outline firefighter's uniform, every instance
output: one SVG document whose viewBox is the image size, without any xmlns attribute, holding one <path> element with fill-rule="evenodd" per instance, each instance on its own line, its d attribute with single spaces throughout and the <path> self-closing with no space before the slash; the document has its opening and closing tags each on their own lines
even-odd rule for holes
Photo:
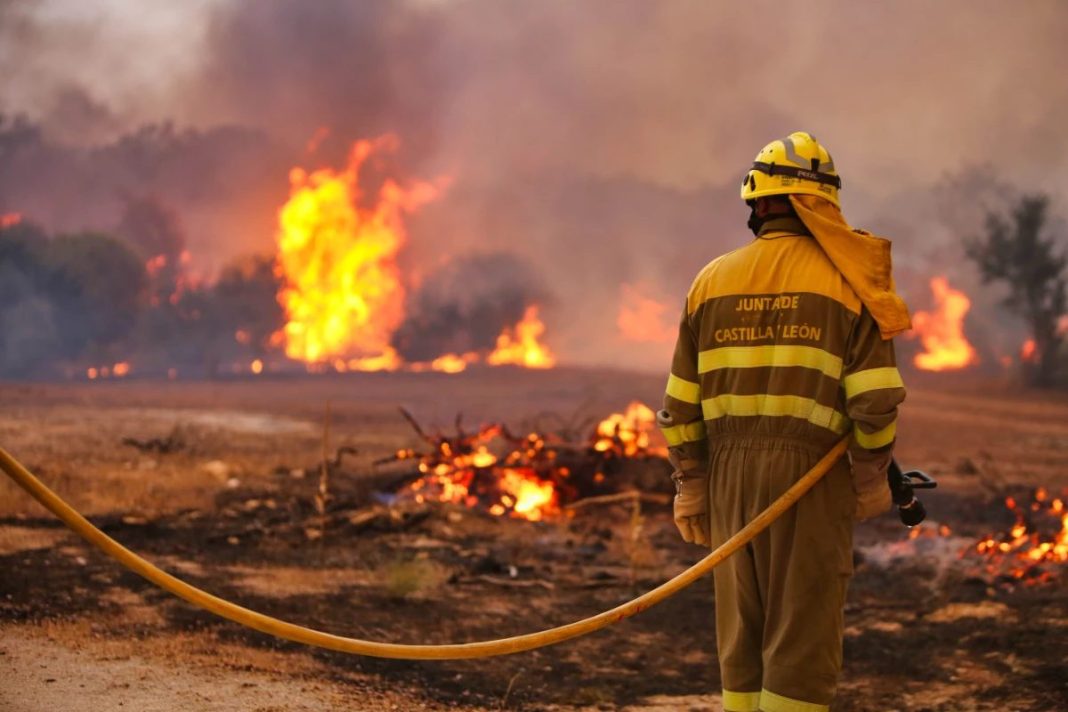
<svg viewBox="0 0 1068 712">
<path fill-rule="evenodd" d="M 829 709 L 841 664 L 842 616 L 847 584 L 852 571 L 852 522 L 890 508 L 885 472 L 895 435 L 897 407 L 905 396 L 892 345 L 864 302 L 799 217 L 789 216 L 765 222 L 754 241 L 709 263 L 698 275 L 687 296 L 660 422 L 677 467 L 676 519 L 685 538 L 718 547 L 783 493 L 846 433 L 853 433 L 850 461 L 842 460 L 786 514 L 715 570 L 716 622 L 725 711 L 812 712 Z M 807 134 L 791 135 L 794 158 L 807 149 L 832 167 L 829 155 Z M 800 191 L 796 180 L 777 192 L 807 193 L 836 204 L 820 183 Z M 769 188 L 754 181 L 749 190 Z"/>
</svg>

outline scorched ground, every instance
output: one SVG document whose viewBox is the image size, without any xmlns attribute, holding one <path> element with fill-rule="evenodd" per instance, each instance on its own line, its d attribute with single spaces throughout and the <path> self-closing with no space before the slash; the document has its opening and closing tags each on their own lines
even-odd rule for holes
<svg viewBox="0 0 1068 712">
<path fill-rule="evenodd" d="M 0 442 L 112 536 L 201 587 L 266 613 L 349 636 L 426 643 L 472 640 L 531 631 L 593 614 L 651 587 L 696 560 L 700 552 L 677 541 L 668 508 L 650 497 L 636 508 L 631 498 L 531 521 L 460 502 L 418 502 L 392 495 L 374 461 L 424 445 L 396 408 L 404 405 L 428 431 L 450 432 L 458 412 L 469 425 L 502 421 L 515 433 L 559 433 L 581 442 L 598 420 L 636 400 L 656 405 L 663 378 L 601 371 L 477 369 L 460 374 L 346 374 L 204 383 L 129 381 L 65 385 L 3 385 Z M 88 549 L 6 481 L 0 484 L 0 708 L 314 710 L 339 705 L 362 709 L 718 709 L 710 584 L 698 584 L 660 607 L 602 633 L 533 653 L 482 661 L 417 664 L 350 657 L 308 649 L 247 631 L 190 608 Z M 911 538 L 890 515 L 858 528 L 855 578 L 847 611 L 846 664 L 839 710 L 1054 710 L 1068 708 L 1065 564 L 1046 560 L 1039 571 L 1016 576 L 1013 560 L 993 561 L 975 549 L 984 540 L 1013 541 L 1020 514 L 1043 486 L 1045 507 L 1068 486 L 1068 398 L 1053 394 L 1008 395 L 998 383 L 962 379 L 933 385 L 915 377 L 902 415 L 900 460 L 938 475 L 941 488 L 927 499 L 932 525 Z M 330 400 L 329 460 L 344 446 L 356 449 L 329 472 L 328 500 L 319 508 L 324 410 Z M 661 492 L 653 460 L 648 474 L 628 472 L 628 485 Z M 1043 537 L 1057 537 L 1043 512 L 1027 510 Z"/>
</svg>

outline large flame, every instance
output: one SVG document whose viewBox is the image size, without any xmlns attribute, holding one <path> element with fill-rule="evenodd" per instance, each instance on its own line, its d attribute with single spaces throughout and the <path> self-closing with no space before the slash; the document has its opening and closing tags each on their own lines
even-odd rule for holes
<svg viewBox="0 0 1068 712">
<path fill-rule="evenodd" d="M 394 138 L 355 142 L 344 171 L 322 168 L 309 173 L 297 167 L 290 172 L 291 195 L 279 212 L 277 272 L 285 281 L 278 298 L 285 311 L 284 339 L 286 356 L 307 363 L 312 370 L 395 370 L 402 367 L 414 371 L 432 370 L 455 374 L 482 360 L 491 365 L 513 364 L 531 368 L 548 368 L 555 365 L 555 356 L 540 340 L 545 330 L 536 305 L 528 306 L 522 319 L 512 327 L 504 327 L 492 352 L 445 353 L 427 362 L 405 364 L 391 345 L 391 337 L 405 317 L 405 285 L 396 260 L 407 239 L 402 217 L 437 196 L 440 190 L 430 183 L 418 182 L 404 188 L 389 179 L 382 185 L 374 204 L 368 207 L 360 186 L 360 171 L 367 158 L 380 148 L 393 146 Z"/>
<path fill-rule="evenodd" d="M 346 168 L 339 172 L 326 167 L 309 173 L 297 167 L 290 172 L 291 196 L 279 213 L 277 269 L 285 284 L 279 297 L 286 314 L 285 349 L 288 357 L 311 363 L 338 362 L 350 369 L 373 370 L 396 368 L 400 360 L 390 345 L 390 336 L 403 319 L 405 292 L 395 259 L 406 239 L 402 215 L 435 198 L 439 190 L 429 183 L 418 182 L 405 189 L 388 179 L 379 191 L 375 205 L 363 208 L 359 177 L 361 166 L 374 151 L 394 143 L 389 139 L 354 142 Z"/>
<path fill-rule="evenodd" d="M 939 276 L 931 279 L 930 286 L 935 298 L 935 309 L 930 312 L 921 311 L 914 314 L 913 319 L 914 334 L 919 336 L 925 350 L 914 357 L 914 365 L 923 370 L 939 371 L 961 369 L 978 362 L 978 355 L 963 333 L 963 320 L 972 305 L 967 295 L 950 287 L 946 278 Z"/>
</svg>

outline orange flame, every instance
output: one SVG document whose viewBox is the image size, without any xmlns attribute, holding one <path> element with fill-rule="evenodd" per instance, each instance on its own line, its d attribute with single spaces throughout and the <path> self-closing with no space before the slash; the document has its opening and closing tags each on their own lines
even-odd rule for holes
<svg viewBox="0 0 1068 712">
<path fill-rule="evenodd" d="M 514 515 L 533 521 L 541 520 L 545 515 L 553 513 L 557 510 L 557 495 L 552 482 L 540 480 L 531 473 L 519 468 L 504 468 L 498 486 L 507 493 L 501 497 L 506 505 L 510 503 L 507 498 L 514 497 L 513 509 Z"/>
<path fill-rule="evenodd" d="M 9 213 L 0 213 L 0 229 L 11 227 L 18 224 L 22 221 L 22 217 L 20 213 L 14 212 Z"/>
<path fill-rule="evenodd" d="M 390 336 L 403 319 L 405 294 L 395 257 L 407 238 L 401 216 L 438 196 L 438 189 L 422 181 L 406 189 L 389 179 L 383 184 L 373 207 L 362 207 L 359 174 L 362 165 L 373 152 L 396 143 L 389 137 L 374 142 L 363 140 L 353 143 L 346 168 L 339 172 L 326 167 L 309 173 L 297 167 L 290 172 L 291 192 L 279 215 L 277 271 L 285 283 L 278 297 L 287 317 L 284 329 L 288 357 L 314 364 L 340 359 L 352 370 L 378 370 L 398 367 L 399 358 L 390 345 Z"/>
<path fill-rule="evenodd" d="M 632 401 L 623 413 L 613 413 L 598 423 L 593 444 L 594 449 L 600 452 L 614 451 L 618 454 L 627 457 L 632 457 L 642 452 L 657 455 L 666 455 L 666 449 L 650 447 L 650 434 L 656 431 L 654 413 L 649 407 L 638 401 Z"/>
<path fill-rule="evenodd" d="M 1040 486 L 1034 494 L 1030 507 L 1021 508 L 1014 498 L 1006 497 L 1005 506 L 1016 514 L 1016 521 L 1007 535 L 988 535 L 975 544 L 974 551 L 988 560 L 987 573 L 1007 573 L 1012 579 L 1023 580 L 1028 583 L 1043 583 L 1053 579 L 1050 572 L 1039 567 L 1043 564 L 1057 564 L 1068 563 L 1068 515 L 1065 511 L 1064 501 L 1060 497 L 1049 500 L 1049 492 Z M 1043 519 L 1060 529 L 1050 534 L 1052 527 L 1042 525 Z"/>
<path fill-rule="evenodd" d="M 1022 361 L 1029 362 L 1034 360 L 1036 351 L 1036 343 L 1034 339 L 1028 338 L 1022 345 L 1020 351 L 1020 357 Z"/>
<path fill-rule="evenodd" d="M 572 443 L 534 432 L 522 437 L 515 436 L 502 424 L 485 425 L 474 433 L 465 433 L 458 427 L 456 437 L 420 434 L 433 449 L 427 453 L 406 448 L 379 462 L 416 460 L 420 477 L 401 491 L 400 495 L 421 502 L 444 502 L 471 507 L 484 507 L 491 515 L 516 517 L 534 521 L 556 517 L 562 513 L 561 506 L 581 492 L 573 484 L 575 477 L 570 466 L 561 462 L 561 455 L 577 452 Z M 586 441 L 590 449 L 583 452 L 591 469 L 579 478 L 598 486 L 606 481 L 605 464 L 622 458 L 644 458 L 666 455 L 666 449 L 649 447 L 650 435 L 655 429 L 655 417 L 651 409 L 638 402 L 632 402 L 624 413 L 614 413 L 600 423 Z"/>
<path fill-rule="evenodd" d="M 105 365 L 97 367 L 88 367 L 86 370 L 86 377 L 90 380 L 95 380 L 99 378 L 123 378 L 131 372 L 131 366 L 129 362 L 123 361 L 109 366 Z"/>
<path fill-rule="evenodd" d="M 920 311 L 913 315 L 914 334 L 920 337 L 925 350 L 915 356 L 914 363 L 919 369 L 937 371 L 961 369 L 978 362 L 978 355 L 963 333 L 963 321 L 971 305 L 970 299 L 962 292 L 950 287 L 946 278 L 939 276 L 931 279 L 930 286 L 935 298 L 936 308 L 933 312 Z"/>
<path fill-rule="evenodd" d="M 432 370 L 448 373 L 459 373 L 466 369 L 468 364 L 476 362 L 478 358 L 478 354 L 473 352 L 469 352 L 461 355 L 449 353 L 435 359 L 429 364 Z"/>
<path fill-rule="evenodd" d="M 545 331 L 545 327 L 538 317 L 538 307 L 533 305 L 527 308 L 522 319 L 511 329 L 505 328 L 497 339 L 496 348 L 485 360 L 491 365 L 500 365 L 511 364 L 523 366 L 527 368 L 542 369 L 552 368 L 556 362 L 556 358 L 546 345 L 540 344 L 539 339 Z"/>
<path fill-rule="evenodd" d="M 509 516 L 535 521 L 559 514 L 559 494 L 553 481 L 542 477 L 535 468 L 552 460 L 545 449 L 545 440 L 534 433 L 511 443 L 512 449 L 500 457 L 489 450 L 491 445 L 499 445 L 504 428 L 495 425 L 485 427 L 473 435 L 452 440 L 443 438 L 438 439 L 434 454 L 420 455 L 411 450 L 400 450 L 394 458 L 401 460 L 419 458 L 418 470 L 424 475 L 407 487 L 406 493 L 418 502 L 437 501 L 473 507 L 482 502 L 488 505 L 487 511 L 496 516 Z"/>
<path fill-rule="evenodd" d="M 617 316 L 616 324 L 623 338 L 629 341 L 653 343 L 671 343 L 675 340 L 676 330 L 670 321 L 667 305 L 650 297 L 647 292 L 647 285 L 638 285 L 622 284 L 621 302 Z"/>
</svg>

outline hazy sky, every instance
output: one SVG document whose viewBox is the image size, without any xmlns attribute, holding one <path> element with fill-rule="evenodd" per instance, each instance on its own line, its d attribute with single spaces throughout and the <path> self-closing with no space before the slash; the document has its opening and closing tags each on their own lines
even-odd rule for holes
<svg viewBox="0 0 1068 712">
<path fill-rule="evenodd" d="M 205 0 L 149 3 L 113 0 L 0 0 L 0 112 L 25 114 L 58 143 L 102 146 L 147 123 L 171 122 L 180 128 L 240 127 L 244 134 L 218 135 L 153 162 L 130 147 L 110 151 L 106 167 L 80 158 L 85 186 L 69 180 L 62 201 L 47 192 L 67 163 L 33 183 L 17 173 L 6 184 L 19 194 L 6 209 L 38 206 L 39 220 L 56 219 L 65 229 L 95 220 L 107 228 L 122 195 L 152 189 L 183 214 L 195 260 L 217 264 L 241 251 L 271 249 L 275 211 L 285 195 L 287 166 L 305 160 L 304 143 L 321 127 L 332 129 L 334 160 L 352 139 L 392 132 L 401 138 L 404 175 L 453 178 L 445 197 L 413 220 L 409 260 L 420 270 L 445 256 L 480 250 L 511 251 L 527 261 L 570 314 L 555 330 L 569 352 L 593 360 L 612 359 L 620 344 L 591 337 L 586 326 L 600 320 L 611 330 L 622 283 L 645 283 L 661 298 L 675 300 L 704 261 L 748 239 L 736 185 L 762 144 L 796 129 L 810 130 L 828 146 L 844 179 L 843 208 L 853 223 L 893 237 L 900 282 L 921 307 L 930 271 L 950 272 L 955 281 L 977 290 L 977 278 L 960 253 L 960 239 L 981 224 L 982 210 L 1012 192 L 1043 190 L 1053 195 L 1055 212 L 1065 213 L 1068 158 L 1064 136 L 1068 106 L 1068 3 L 1057 1 L 997 2 L 969 0 L 872 2 L 759 0 L 751 2 L 613 0 L 500 2 L 496 0 Z M 145 182 L 144 172 L 166 174 L 166 181 Z"/>
<path fill-rule="evenodd" d="M 829 143 L 848 177 L 850 167 L 867 175 L 866 190 L 881 181 L 898 187 L 968 163 L 995 162 L 1015 181 L 1031 179 L 1031 167 L 1040 164 L 1045 178 L 1064 182 L 1068 152 L 1062 137 L 1068 89 L 1062 73 L 1068 62 L 1068 5 L 1058 1 L 998 2 L 655 2 L 395 2 L 387 10 L 373 2 L 278 3 L 218 0 L 142 3 L 118 0 L 0 1 L 0 106 L 42 117 L 53 115 L 64 92 L 76 86 L 115 117 L 115 129 L 166 119 L 197 125 L 230 120 L 272 126 L 275 117 L 254 104 L 272 90 L 269 71 L 260 76 L 263 87 L 248 87 L 230 102 L 211 92 L 222 62 L 225 81 L 240 60 L 227 53 L 228 33 L 245 34 L 260 42 L 279 41 L 279 54 L 246 56 L 271 63 L 304 62 L 300 43 L 284 39 L 287 29 L 313 44 L 316 25 L 271 28 L 269 23 L 297 14 L 335 14 L 338 23 L 379 23 L 369 31 L 381 41 L 398 33 L 398 25 L 429 24 L 419 46 L 387 45 L 380 70 L 392 82 L 411 72 L 415 92 L 426 77 L 448 84 L 448 98 L 430 120 L 451 138 L 443 162 L 471 151 L 487 152 L 516 166 L 557 162 L 594 173 L 635 175 L 667 186 L 688 187 L 720 182 L 735 174 L 766 137 L 804 126 Z M 343 80 L 323 83 L 323 101 L 345 102 Z M 344 70 L 332 63 L 323 72 Z"/>
</svg>

